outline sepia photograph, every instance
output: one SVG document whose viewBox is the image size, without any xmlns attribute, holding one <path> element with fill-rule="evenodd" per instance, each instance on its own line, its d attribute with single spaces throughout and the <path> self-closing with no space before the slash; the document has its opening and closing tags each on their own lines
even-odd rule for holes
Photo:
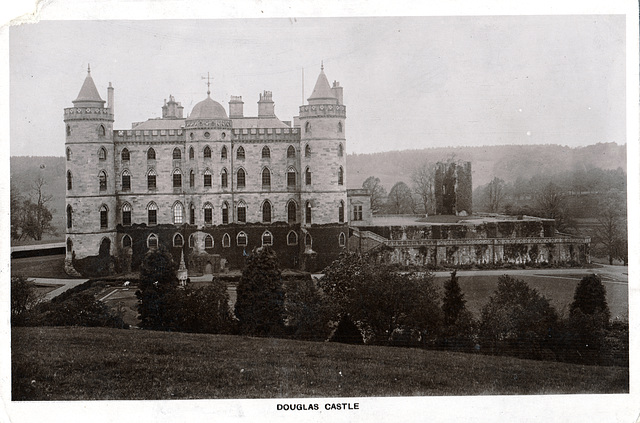
<svg viewBox="0 0 640 423">
<path fill-rule="evenodd" d="M 236 6 L 175 11 L 175 5 L 138 2 L 100 2 L 69 12 L 76 2 L 62 1 L 43 6 L 37 16 L 4 24 L 7 90 L 3 84 L 6 147 L 4 280 L 2 396 L 8 421 L 417 421 L 640 421 L 634 367 L 637 246 L 637 224 L 630 219 L 638 203 L 638 5 L 620 1 L 609 12 L 586 8 L 557 13 L 454 10 L 413 12 L 404 4 L 374 8 L 316 10 L 310 2 L 289 11 L 288 3 Z"/>
</svg>

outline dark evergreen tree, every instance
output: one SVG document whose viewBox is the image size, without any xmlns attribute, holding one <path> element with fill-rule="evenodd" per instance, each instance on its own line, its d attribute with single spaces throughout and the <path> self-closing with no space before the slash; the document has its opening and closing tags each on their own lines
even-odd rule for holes
<svg viewBox="0 0 640 423">
<path fill-rule="evenodd" d="M 251 254 L 247 259 L 237 290 L 237 298 L 235 306 L 235 314 L 239 321 L 239 328 L 241 333 L 246 334 L 264 336 L 277 336 L 284 333 L 284 292 L 278 260 L 274 251 L 268 247 L 261 247 L 253 250 Z"/>
<path fill-rule="evenodd" d="M 285 281 L 284 285 L 285 289 L 285 306 L 288 331 L 295 339 L 321 341 L 326 340 L 329 334 L 330 308 L 326 297 L 320 289 L 316 286 L 316 282 L 310 278 Z"/>
<path fill-rule="evenodd" d="M 444 290 L 445 290 L 442 307 L 444 315 L 444 325 L 454 325 L 461 313 L 465 308 L 466 301 L 458 283 L 458 278 L 455 269 L 451 274 L 451 278 L 444 284 Z"/>
<path fill-rule="evenodd" d="M 141 327 L 151 329 L 166 330 L 175 328 L 174 316 L 171 311 L 172 303 L 178 284 L 176 273 L 178 266 L 173 260 L 171 253 L 162 247 L 149 251 L 144 257 L 140 266 L 140 276 L 139 289 L 136 293 L 139 302 L 138 307 L 139 317 L 141 321 Z"/>
<path fill-rule="evenodd" d="M 608 321 L 610 317 L 610 312 L 606 298 L 606 289 L 598 275 L 593 274 L 583 277 L 576 287 L 574 295 L 574 299 L 570 306 L 570 313 L 573 314 L 579 309 L 583 314 L 591 315 L 595 313 L 601 313 Z"/>
<path fill-rule="evenodd" d="M 332 336 L 330 340 L 332 342 L 336 342 L 350 344 L 364 344 L 363 338 L 362 334 L 360 330 L 348 314 L 344 314 L 341 318 L 335 331 Z"/>
</svg>

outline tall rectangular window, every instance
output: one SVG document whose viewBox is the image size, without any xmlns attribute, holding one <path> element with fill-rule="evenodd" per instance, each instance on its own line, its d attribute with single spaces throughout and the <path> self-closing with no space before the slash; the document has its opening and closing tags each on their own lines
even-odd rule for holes
<svg viewBox="0 0 640 423">
<path fill-rule="evenodd" d="M 242 206 L 238 206 L 237 211 L 237 221 L 240 222 L 246 222 L 246 207 Z"/>
<path fill-rule="evenodd" d="M 131 187 L 131 176 L 128 174 L 123 174 L 122 179 L 122 190 L 125 191 L 130 191 Z"/>
<path fill-rule="evenodd" d="M 228 224 L 229 222 L 228 208 L 224 207 L 222 210 L 222 223 L 224 224 Z"/>
<path fill-rule="evenodd" d="M 148 212 L 148 224 L 151 225 L 156 225 L 157 223 L 157 210 L 149 209 Z"/>
<path fill-rule="evenodd" d="M 356 221 L 361 221 L 362 219 L 362 206 L 360 205 L 355 205 L 353 209 L 353 220 Z"/>
</svg>

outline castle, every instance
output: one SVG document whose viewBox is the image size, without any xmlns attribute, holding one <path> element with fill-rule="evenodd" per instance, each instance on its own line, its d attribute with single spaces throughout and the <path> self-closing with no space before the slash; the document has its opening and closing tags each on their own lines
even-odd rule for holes
<svg viewBox="0 0 640 423">
<path fill-rule="evenodd" d="M 131 129 L 114 129 L 114 89 L 109 82 L 106 107 L 91 76 L 90 68 L 73 106 L 63 110 L 66 133 L 66 266 L 69 272 L 106 265 L 125 271 L 137 268 L 146 251 L 163 245 L 192 272 L 215 273 L 222 267 L 242 267 L 246 255 L 255 247 L 269 245 L 277 252 L 283 267 L 320 270 L 333 261 L 347 244 L 349 215 L 347 206 L 346 173 L 346 108 L 343 102 L 343 89 L 337 81 L 330 85 L 322 67 L 311 95 L 291 124 L 276 117 L 272 93 L 266 90 L 259 96 L 257 117 L 244 116 L 242 96 L 231 96 L 228 110 L 209 96 L 197 103 L 185 119 L 183 106 L 171 95 L 162 107 L 162 117 L 133 124 Z"/>
</svg>

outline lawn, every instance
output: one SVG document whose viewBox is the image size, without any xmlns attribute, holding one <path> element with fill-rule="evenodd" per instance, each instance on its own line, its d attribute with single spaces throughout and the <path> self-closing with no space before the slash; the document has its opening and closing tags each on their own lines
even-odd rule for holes
<svg viewBox="0 0 640 423">
<path fill-rule="evenodd" d="M 69 279 L 70 277 L 64 272 L 64 255 L 49 255 L 51 256 L 34 257 L 11 259 L 11 276 L 24 275 L 33 278 L 37 277 L 42 278 L 46 278 Z"/>
<path fill-rule="evenodd" d="M 628 368 L 585 366 L 562 363 L 525 360 L 512 358 L 414 349 L 303 342 L 291 340 L 96 328 L 67 327 L 12 328 L 12 400 L 244 398 L 458 395 L 616 393 L 628 393 Z"/>
</svg>

